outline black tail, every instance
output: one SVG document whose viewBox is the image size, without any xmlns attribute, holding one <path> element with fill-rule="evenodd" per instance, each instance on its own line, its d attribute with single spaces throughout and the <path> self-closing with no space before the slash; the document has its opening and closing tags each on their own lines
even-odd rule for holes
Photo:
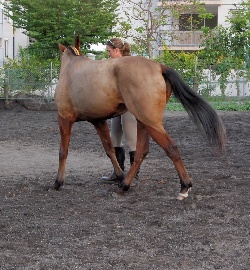
<svg viewBox="0 0 250 270">
<path fill-rule="evenodd" d="M 183 80 L 176 71 L 170 68 L 166 67 L 162 65 L 162 73 L 165 80 L 170 82 L 174 95 L 181 103 L 185 109 L 191 117 L 197 126 L 200 131 L 205 135 L 211 147 L 215 148 L 219 153 L 223 153 L 225 148 L 226 136 L 225 130 L 222 121 L 214 109 L 200 96 L 189 87 Z"/>
</svg>

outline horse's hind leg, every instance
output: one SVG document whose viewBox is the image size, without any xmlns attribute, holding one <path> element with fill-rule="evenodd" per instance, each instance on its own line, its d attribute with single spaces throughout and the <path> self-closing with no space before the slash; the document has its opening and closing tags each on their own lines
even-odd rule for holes
<svg viewBox="0 0 250 270">
<path fill-rule="evenodd" d="M 110 131 L 108 127 L 107 123 L 105 120 L 102 120 L 98 121 L 93 121 L 92 123 L 94 126 L 101 140 L 106 153 L 109 158 L 110 158 L 114 168 L 114 170 L 120 182 L 121 181 L 124 179 L 124 174 L 121 168 L 120 167 L 118 162 L 116 158 L 115 150 L 112 143 L 110 135 Z"/>
<path fill-rule="evenodd" d="M 135 154 L 134 161 L 127 174 L 125 179 L 122 183 L 122 187 L 123 191 L 127 191 L 129 189 L 132 182 L 135 176 L 139 170 L 141 164 L 148 153 L 149 151 L 149 135 L 147 130 L 143 124 L 141 122 L 137 121 L 137 141 L 136 150 Z"/>
<path fill-rule="evenodd" d="M 59 190 L 60 186 L 62 186 L 64 182 L 65 177 L 65 173 L 66 161 L 68 154 L 68 150 L 70 139 L 73 122 L 70 121 L 63 118 L 59 115 L 58 117 L 58 121 L 60 132 L 61 138 L 59 156 L 59 165 L 58 172 L 56 180 L 54 184 L 54 188 L 57 190 Z"/>
<path fill-rule="evenodd" d="M 158 131 L 157 129 L 147 126 L 146 127 L 150 135 L 164 150 L 168 156 L 173 162 L 178 173 L 180 179 L 181 189 L 178 199 L 181 200 L 188 196 L 188 192 L 189 190 L 192 186 L 191 180 L 187 172 L 184 164 L 182 160 L 178 149 L 177 146 L 173 140 L 167 133 L 164 129 L 163 127 L 160 127 Z"/>
</svg>

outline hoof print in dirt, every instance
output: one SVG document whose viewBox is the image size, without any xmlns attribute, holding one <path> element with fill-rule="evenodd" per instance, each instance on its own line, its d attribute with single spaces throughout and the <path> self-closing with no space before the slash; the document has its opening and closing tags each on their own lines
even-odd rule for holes
<svg viewBox="0 0 250 270">
<path fill-rule="evenodd" d="M 111 195 L 113 197 L 123 196 L 128 192 L 126 192 L 121 188 L 117 187 L 113 187 L 108 190 L 108 191 Z"/>
<path fill-rule="evenodd" d="M 52 188 L 48 185 L 44 186 L 43 187 L 43 191 L 48 191 Z"/>
</svg>

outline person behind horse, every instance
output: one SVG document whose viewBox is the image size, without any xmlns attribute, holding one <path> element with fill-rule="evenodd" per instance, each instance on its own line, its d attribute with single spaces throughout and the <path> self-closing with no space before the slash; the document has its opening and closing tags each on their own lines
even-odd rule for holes
<svg viewBox="0 0 250 270">
<path fill-rule="evenodd" d="M 125 162 L 125 150 L 122 143 L 123 135 L 124 135 L 127 147 L 128 147 L 130 159 L 130 166 L 134 161 L 135 151 L 136 147 L 137 135 L 137 122 L 134 116 L 128 111 L 120 116 L 115 117 L 111 119 L 111 139 L 114 146 L 117 160 L 123 172 L 125 168 L 124 164 Z M 131 56 L 130 43 L 124 42 L 118 38 L 113 38 L 108 40 L 106 44 L 106 50 L 110 58 L 118 58 L 126 56 Z M 114 171 L 110 176 L 106 177 L 106 176 L 102 177 L 102 180 L 110 182 L 113 182 L 118 180 Z M 138 179 L 138 173 L 136 177 Z"/>
</svg>

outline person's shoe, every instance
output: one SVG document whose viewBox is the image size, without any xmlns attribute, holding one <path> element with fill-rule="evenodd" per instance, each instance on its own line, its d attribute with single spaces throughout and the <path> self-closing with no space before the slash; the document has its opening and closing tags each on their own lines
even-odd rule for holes
<svg viewBox="0 0 250 270">
<path fill-rule="evenodd" d="M 117 160 L 122 170 L 124 171 L 125 167 L 124 168 L 125 156 L 125 149 L 122 147 L 115 147 L 115 152 Z M 119 179 L 118 179 L 116 174 L 113 170 L 113 173 L 109 176 L 104 176 L 101 178 L 103 181 L 113 183 L 119 181 Z"/>
<path fill-rule="evenodd" d="M 115 173 L 114 171 L 110 176 L 104 176 L 100 179 L 106 182 L 117 182 L 118 180 L 117 175 Z"/>
</svg>

